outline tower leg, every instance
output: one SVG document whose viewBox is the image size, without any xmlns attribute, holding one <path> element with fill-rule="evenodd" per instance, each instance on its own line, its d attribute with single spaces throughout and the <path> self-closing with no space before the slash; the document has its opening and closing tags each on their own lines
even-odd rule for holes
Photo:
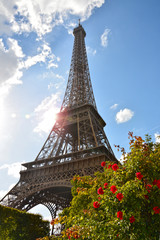
<svg viewBox="0 0 160 240">
<path fill-rule="evenodd" d="M 50 212 L 52 219 L 52 220 L 56 218 L 57 217 L 57 213 L 59 209 L 60 211 L 60 206 L 55 205 L 57 204 L 49 203 L 43 203 L 43 205 L 47 207 Z M 52 225 L 51 235 L 56 234 L 57 235 L 61 233 L 61 226 L 57 227 L 59 228 L 57 229 L 58 228 L 54 229 L 54 225 Z"/>
</svg>

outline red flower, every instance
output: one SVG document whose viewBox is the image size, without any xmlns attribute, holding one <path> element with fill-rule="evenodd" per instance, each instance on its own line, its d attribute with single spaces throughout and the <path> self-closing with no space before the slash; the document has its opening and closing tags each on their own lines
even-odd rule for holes
<svg viewBox="0 0 160 240">
<path fill-rule="evenodd" d="M 149 199 L 148 195 L 145 195 L 143 196 L 147 199 Z"/>
<path fill-rule="evenodd" d="M 152 190 L 152 185 L 148 184 L 146 186 L 147 191 L 150 193 L 151 188 Z"/>
<path fill-rule="evenodd" d="M 101 200 L 101 197 L 98 197 L 98 200 Z"/>
<path fill-rule="evenodd" d="M 157 185 L 157 180 L 155 179 L 152 184 L 155 185 Z"/>
<path fill-rule="evenodd" d="M 142 172 L 137 172 L 136 175 L 136 176 L 140 181 L 143 177 L 144 176 L 140 173 Z"/>
<path fill-rule="evenodd" d="M 104 188 L 106 189 L 108 187 L 108 183 L 104 183 Z"/>
<path fill-rule="evenodd" d="M 100 203 L 96 201 L 97 202 L 93 202 L 94 209 L 95 208 L 99 208 L 100 207 Z"/>
<path fill-rule="evenodd" d="M 157 185 L 157 186 L 160 190 L 160 179 L 158 180 L 155 179 L 153 182 L 153 185 Z"/>
<path fill-rule="evenodd" d="M 112 185 L 110 189 L 110 191 L 114 194 L 117 190 L 116 186 L 114 185 Z"/>
<path fill-rule="evenodd" d="M 153 210 L 155 214 L 159 214 L 160 212 L 160 208 L 156 206 L 156 207 L 153 208 Z"/>
<path fill-rule="evenodd" d="M 112 166 L 110 163 L 108 166 L 108 168 L 109 170 Z"/>
<path fill-rule="evenodd" d="M 120 169 L 119 168 L 117 164 L 113 164 L 112 167 L 113 170 L 116 171 L 118 170 L 116 169 Z"/>
<path fill-rule="evenodd" d="M 130 224 L 131 223 L 135 222 L 135 220 L 134 216 L 131 216 L 129 220 L 130 220 Z"/>
<path fill-rule="evenodd" d="M 160 178 L 158 181 L 157 179 L 157 184 L 156 184 L 159 189 L 160 189 Z"/>
<path fill-rule="evenodd" d="M 123 218 L 123 213 L 120 211 L 118 211 L 117 214 L 117 219 L 118 217 L 121 221 Z"/>
<path fill-rule="evenodd" d="M 102 188 L 101 186 L 97 191 L 98 194 L 103 195 L 104 193 L 103 189 Z"/>
<path fill-rule="evenodd" d="M 104 160 L 101 164 L 102 167 L 105 167 L 106 162 Z"/>
<path fill-rule="evenodd" d="M 116 196 L 119 201 L 121 201 L 123 198 L 123 194 L 122 193 L 118 193 Z"/>
<path fill-rule="evenodd" d="M 52 225 L 54 225 L 54 219 L 52 219 L 50 223 Z"/>
</svg>

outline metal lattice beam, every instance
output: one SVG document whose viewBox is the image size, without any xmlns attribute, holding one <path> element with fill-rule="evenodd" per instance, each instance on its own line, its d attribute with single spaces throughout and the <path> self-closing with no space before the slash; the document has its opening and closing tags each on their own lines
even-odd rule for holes
<svg viewBox="0 0 160 240">
<path fill-rule="evenodd" d="M 80 23 L 78 27 L 74 29 L 74 37 L 75 35 L 74 44 L 72 58 L 71 62 L 69 75 L 68 82 L 66 90 L 61 108 L 61 111 L 65 111 L 65 110 L 74 108 L 85 104 L 89 104 L 93 105 L 95 109 L 97 109 L 95 100 L 92 87 L 90 76 L 88 63 L 84 38 L 85 38 L 86 34 L 82 26 L 81 27 Z"/>
</svg>

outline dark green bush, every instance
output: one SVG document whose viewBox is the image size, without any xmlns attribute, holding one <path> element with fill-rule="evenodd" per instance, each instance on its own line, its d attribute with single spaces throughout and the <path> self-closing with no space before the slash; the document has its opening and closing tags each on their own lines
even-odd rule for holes
<svg viewBox="0 0 160 240">
<path fill-rule="evenodd" d="M 40 215 L 27 213 L 19 210 L 7 207 L 0 205 L 0 239 L 3 240 L 36 240 L 36 238 L 47 236 L 49 235 L 50 228 L 49 223 L 48 221 L 44 221 Z"/>
</svg>

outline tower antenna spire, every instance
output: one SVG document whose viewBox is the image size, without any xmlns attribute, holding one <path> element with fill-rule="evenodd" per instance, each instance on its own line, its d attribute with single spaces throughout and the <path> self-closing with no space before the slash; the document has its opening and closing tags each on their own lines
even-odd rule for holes
<svg viewBox="0 0 160 240">
<path fill-rule="evenodd" d="M 78 19 L 79 23 L 79 27 L 80 25 L 80 18 Z"/>
</svg>

